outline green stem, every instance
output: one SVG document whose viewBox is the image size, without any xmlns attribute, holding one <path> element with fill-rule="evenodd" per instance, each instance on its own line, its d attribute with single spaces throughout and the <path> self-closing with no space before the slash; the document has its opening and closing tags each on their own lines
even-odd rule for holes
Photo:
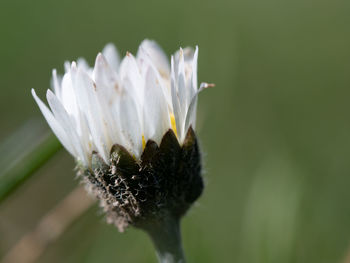
<svg viewBox="0 0 350 263">
<path fill-rule="evenodd" d="M 158 259 L 160 263 L 184 263 L 186 262 L 182 246 L 180 226 L 180 220 L 175 218 L 171 216 L 168 216 L 158 221 L 151 224 L 145 229 L 151 238 L 155 247 Z"/>
</svg>

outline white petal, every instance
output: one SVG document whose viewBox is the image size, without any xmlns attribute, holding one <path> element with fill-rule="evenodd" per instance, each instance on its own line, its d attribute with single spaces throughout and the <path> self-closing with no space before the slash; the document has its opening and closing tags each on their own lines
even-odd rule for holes
<svg viewBox="0 0 350 263">
<path fill-rule="evenodd" d="M 139 58 L 142 52 L 145 52 L 151 59 L 158 71 L 162 77 L 169 78 L 170 74 L 170 67 L 167 56 L 161 48 L 155 41 L 145 39 L 140 46 L 137 54 L 137 58 Z"/>
<path fill-rule="evenodd" d="M 184 114 L 182 114 L 179 100 L 178 93 L 175 70 L 174 59 L 172 55 L 171 60 L 171 90 L 172 100 L 173 112 L 175 119 L 177 132 L 178 138 L 182 138 L 182 127 L 184 118 Z"/>
<path fill-rule="evenodd" d="M 136 60 L 132 54 L 128 52 L 127 53 L 127 54 L 123 60 L 120 67 L 120 78 L 122 82 L 123 83 L 124 83 L 126 79 L 131 84 L 126 86 L 128 89 L 129 94 L 135 98 L 136 102 L 139 106 L 138 110 L 142 109 L 143 105 L 144 95 L 144 79 L 143 79 L 138 65 Z M 140 116 L 142 116 L 141 112 L 139 112 Z"/>
<path fill-rule="evenodd" d="M 193 129 L 195 129 L 196 119 L 196 113 L 198 97 L 198 94 L 195 94 L 192 99 L 187 112 L 185 121 L 185 125 L 184 134 L 186 134 L 189 127 L 192 126 Z"/>
<path fill-rule="evenodd" d="M 117 117 L 116 107 L 113 105 L 119 102 L 117 96 L 120 96 L 121 88 L 116 74 L 110 67 L 108 63 L 102 54 L 99 54 L 96 59 L 93 76 L 95 80 L 96 86 L 95 90 L 96 94 L 96 98 L 101 108 L 101 114 L 104 119 L 103 124 L 108 132 L 112 140 L 111 144 L 112 143 L 120 143 L 120 129 Z M 113 145 L 107 145 L 108 147 Z"/>
<path fill-rule="evenodd" d="M 152 68 L 157 79 L 160 83 L 160 85 L 168 105 L 169 110 L 172 112 L 172 105 L 171 92 L 170 79 L 170 75 L 165 76 L 161 74 L 155 65 L 154 62 L 148 53 L 147 54 L 144 48 L 139 48 L 137 60 L 140 70 L 143 79 L 145 80 L 149 68 Z M 145 94 L 143 98 L 146 98 Z"/>
<path fill-rule="evenodd" d="M 64 62 L 64 66 L 65 72 L 71 71 L 70 70 L 70 64 L 72 64 L 68 61 L 66 61 Z"/>
<path fill-rule="evenodd" d="M 60 77 L 57 76 L 57 72 L 55 68 L 54 70 L 53 68 L 52 73 L 51 86 L 54 91 L 54 92 L 60 99 L 61 95 L 61 81 L 62 81 Z"/>
<path fill-rule="evenodd" d="M 48 90 L 47 93 L 47 99 L 50 106 L 54 115 L 56 120 L 60 123 L 62 127 L 65 131 L 67 135 L 68 139 L 73 147 L 74 151 L 78 156 L 78 158 L 86 164 L 88 159 L 85 152 L 84 151 L 77 133 L 76 130 L 76 126 L 66 111 L 63 106 L 57 98 L 51 91 L 52 90 Z"/>
<path fill-rule="evenodd" d="M 180 117 L 181 121 L 179 125 L 180 125 L 180 129 L 182 136 L 178 137 L 182 140 L 182 138 L 185 134 L 184 128 L 185 122 L 185 115 L 187 111 L 190 101 L 190 91 L 189 87 L 186 86 L 185 69 L 184 58 L 182 51 L 182 49 L 180 49 L 180 53 L 177 76 L 177 88 L 178 90 L 177 95 L 179 99 L 180 111 L 182 116 Z"/>
<path fill-rule="evenodd" d="M 79 111 L 78 106 L 76 100 L 76 95 L 72 85 L 71 73 L 69 69 L 66 74 L 64 74 L 61 85 L 61 89 L 60 96 L 58 96 L 61 102 L 68 113 L 72 115 L 77 119 L 79 114 Z"/>
<path fill-rule="evenodd" d="M 92 69 L 89 66 L 89 65 L 85 59 L 80 57 L 80 58 L 77 59 L 77 67 L 87 72 L 88 72 Z"/>
<path fill-rule="evenodd" d="M 128 78 L 132 83 L 133 88 L 137 89 L 137 90 L 134 91 L 139 91 L 141 88 L 143 80 L 141 74 L 138 64 L 135 58 L 131 53 L 127 52 L 126 56 L 125 57 L 122 61 L 120 67 L 120 77 L 122 81 L 126 78 Z"/>
<path fill-rule="evenodd" d="M 189 99 L 189 104 L 187 110 L 185 121 L 184 131 L 184 135 L 187 134 L 187 130 L 191 125 L 193 129 L 195 129 L 196 121 L 197 102 L 198 98 L 198 93 L 203 90 L 206 86 L 201 86 L 200 90 L 197 89 L 197 68 L 198 52 L 198 48 L 196 45 L 196 48 L 192 58 L 188 54 L 188 60 L 189 62 L 184 66 L 187 67 L 186 78 L 186 83 L 187 99 Z"/>
<path fill-rule="evenodd" d="M 202 91 L 207 88 L 213 87 L 215 86 L 214 84 L 202 83 L 201 83 L 200 87 L 197 91 L 192 98 L 186 114 L 185 127 L 185 134 L 186 134 L 189 127 L 192 126 L 193 129 L 195 129 L 196 121 L 196 112 L 197 108 L 198 94 Z"/>
<path fill-rule="evenodd" d="M 123 136 L 126 141 L 125 145 L 128 150 L 134 154 L 136 158 L 140 157 L 142 150 L 142 139 L 141 120 L 139 116 L 138 110 L 138 106 L 135 99 L 129 91 L 131 90 L 130 86 L 132 85 L 130 79 L 126 78 L 123 84 L 123 90 L 120 99 L 120 103 L 117 104 L 119 109 L 118 111 L 119 115 L 119 119 Z"/>
<path fill-rule="evenodd" d="M 77 100 L 77 96 L 74 88 L 73 87 L 71 68 L 71 66 L 67 64 L 66 68 L 66 72 L 62 79 L 61 92 L 61 97 L 57 96 L 60 100 L 65 109 L 68 113 L 74 120 L 76 127 L 77 132 L 81 140 L 81 142 L 85 152 L 90 153 L 92 152 L 93 144 L 91 141 L 90 131 L 89 131 L 86 117 L 85 117 L 83 112 L 79 109 Z"/>
<path fill-rule="evenodd" d="M 151 68 L 149 68 L 146 75 L 145 94 L 144 111 L 144 131 L 145 141 L 151 139 L 159 143 L 160 143 L 162 137 L 167 130 L 171 128 L 170 117 L 166 100 L 162 90 L 161 83 L 156 76 L 156 72 Z"/>
<path fill-rule="evenodd" d="M 104 161 L 108 163 L 109 155 L 109 150 L 107 145 L 110 145 L 110 139 L 102 124 L 103 120 L 100 107 L 96 99 L 95 89 L 96 87 L 94 83 L 86 73 L 79 69 L 76 69 L 73 64 L 71 72 L 72 72 L 73 85 L 76 94 L 80 94 L 77 98 L 78 105 L 80 109 L 84 114 L 88 122 L 88 126 L 94 143 L 96 147 L 98 152 L 104 160 Z"/>
<path fill-rule="evenodd" d="M 120 61 L 120 57 L 118 52 L 115 46 L 111 43 L 110 43 L 106 45 L 103 50 L 102 53 L 106 59 L 113 70 L 117 72 L 119 68 Z"/>
<path fill-rule="evenodd" d="M 40 99 L 36 94 L 34 89 L 31 90 L 32 96 L 33 96 L 41 111 L 50 127 L 56 136 L 71 155 L 72 155 L 76 158 L 79 158 L 78 157 L 73 147 L 73 146 L 69 140 L 67 135 L 65 131 L 55 118 L 52 113 L 48 108 Z"/>
<path fill-rule="evenodd" d="M 180 59 L 180 55 L 181 53 L 184 58 L 184 62 L 185 64 L 189 64 L 191 65 L 193 59 L 194 53 L 194 52 L 193 48 L 189 47 L 187 47 L 183 49 L 181 47 L 174 55 L 174 64 L 175 72 L 178 72 L 179 61 Z"/>
<path fill-rule="evenodd" d="M 196 93 L 198 88 L 196 87 L 198 86 L 197 81 L 197 74 L 198 56 L 198 47 L 197 45 L 193 56 L 192 65 L 192 84 L 192 94 L 191 94 L 192 96 Z"/>
<path fill-rule="evenodd" d="M 180 55 L 181 51 L 183 54 L 185 63 L 192 63 L 190 62 L 194 59 L 193 58 L 195 51 L 192 47 L 186 47 L 182 49 L 181 48 L 174 54 L 175 62 L 177 65 L 179 60 Z"/>
<path fill-rule="evenodd" d="M 118 89 L 117 84 L 118 86 L 118 77 L 116 72 L 112 70 L 112 69 L 103 54 L 99 53 L 96 58 L 95 64 L 93 72 L 93 78 L 95 82 L 97 85 L 105 87 L 105 92 L 107 92 L 106 96 L 114 95 L 112 94 L 115 93 L 115 89 Z M 112 86 L 115 85 L 117 86 Z"/>
</svg>

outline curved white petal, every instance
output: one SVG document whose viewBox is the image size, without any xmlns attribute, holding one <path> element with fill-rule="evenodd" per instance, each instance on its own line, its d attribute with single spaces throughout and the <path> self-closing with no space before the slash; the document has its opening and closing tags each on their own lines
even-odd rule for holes
<svg viewBox="0 0 350 263">
<path fill-rule="evenodd" d="M 149 53 L 147 53 L 145 49 L 140 47 L 137 56 L 137 62 L 139 66 L 142 77 L 146 82 L 146 76 L 149 68 L 152 68 L 157 79 L 160 83 L 161 88 L 164 95 L 164 97 L 168 105 L 168 110 L 173 111 L 171 95 L 170 76 L 169 71 L 165 77 L 164 74 L 165 73 L 161 73 L 159 67 L 155 66 L 154 59 L 153 60 Z M 146 94 L 144 97 L 147 98 Z M 168 71 L 168 69 L 165 70 Z"/>
<path fill-rule="evenodd" d="M 90 72 L 91 68 L 90 68 L 88 63 L 85 59 L 80 57 L 80 58 L 77 59 L 77 66 L 78 68 L 83 70 L 87 72 Z"/>
<path fill-rule="evenodd" d="M 65 130 L 62 128 L 61 124 L 57 121 L 52 113 L 48 108 L 40 99 L 36 94 L 34 89 L 31 90 L 32 96 L 33 96 L 41 111 L 50 127 L 56 136 L 67 150 L 70 154 L 77 158 L 78 157 L 76 152 L 75 152 L 74 148 L 67 135 Z"/>
<path fill-rule="evenodd" d="M 118 96 L 120 96 L 121 90 L 120 84 L 118 78 L 116 74 L 110 67 L 108 63 L 102 54 L 98 54 L 95 64 L 93 75 L 96 85 L 95 91 L 96 93 L 96 98 L 101 108 L 102 119 L 104 118 L 103 124 L 114 144 L 115 143 L 121 143 L 121 134 L 120 127 L 118 122 L 116 108 L 115 106 L 118 102 Z M 111 147 L 111 145 L 107 145 L 107 147 Z"/>
<path fill-rule="evenodd" d="M 198 97 L 198 93 L 206 87 L 202 86 L 198 91 L 197 84 L 197 67 L 198 53 L 198 49 L 197 45 L 194 54 L 192 51 L 192 57 L 189 53 L 187 56 L 188 63 L 186 64 L 185 64 L 186 83 L 187 99 L 189 99 L 189 102 L 186 114 L 185 121 L 184 130 L 184 134 L 186 134 L 190 126 L 195 130 L 196 120 L 197 103 Z"/>
<path fill-rule="evenodd" d="M 160 144 L 161 139 L 167 130 L 171 128 L 170 115 L 168 110 L 168 106 L 161 86 L 161 82 L 157 79 L 156 72 L 150 67 L 147 72 L 146 76 L 145 93 L 145 98 L 143 114 L 144 122 L 144 133 L 145 141 L 151 139 Z"/>
<path fill-rule="evenodd" d="M 52 90 L 48 90 L 47 93 L 47 99 L 50 106 L 54 115 L 56 120 L 61 124 L 61 126 L 65 131 L 67 135 L 68 139 L 73 147 L 75 153 L 78 157 L 79 159 L 85 163 L 87 163 L 87 156 L 86 156 L 77 133 L 76 130 L 76 126 L 60 102 L 57 98 L 51 91 Z"/>
<path fill-rule="evenodd" d="M 197 75 L 198 57 L 198 47 L 197 45 L 194 53 L 193 58 L 191 65 L 192 69 L 191 71 L 192 75 L 191 77 L 192 83 L 191 81 L 192 86 L 191 90 L 192 92 L 191 96 L 195 95 L 196 91 L 197 92 L 198 87 Z"/>
<path fill-rule="evenodd" d="M 190 90 L 188 86 L 186 85 L 185 66 L 183 53 L 181 48 L 180 53 L 178 65 L 177 80 L 177 88 L 178 90 L 177 95 L 179 99 L 180 110 L 181 114 L 182 115 L 180 119 L 181 119 L 179 130 L 181 131 L 180 141 L 183 141 L 183 136 L 185 135 L 184 126 L 185 119 L 186 113 L 188 109 L 190 101 Z"/>
<path fill-rule="evenodd" d="M 118 80 L 118 76 L 116 72 L 112 69 L 109 63 L 103 54 L 99 53 L 96 58 L 93 73 L 93 78 L 96 84 L 106 87 L 107 87 L 106 92 L 109 92 L 105 95 L 110 95 L 114 91 L 112 90 L 114 89 L 110 88 L 113 84 L 117 84 Z M 113 87 L 117 89 L 119 87 Z"/>
<path fill-rule="evenodd" d="M 130 85 L 126 85 L 131 96 L 135 97 L 137 105 L 141 105 L 140 106 L 141 109 L 143 107 L 144 93 L 144 79 L 143 79 L 141 74 L 140 69 L 134 56 L 130 53 L 128 51 L 120 66 L 120 75 L 119 73 L 120 78 L 123 83 L 127 80 L 128 81 Z"/>
<path fill-rule="evenodd" d="M 198 97 L 198 94 L 202 91 L 207 88 L 210 88 L 215 86 L 214 84 L 202 83 L 201 83 L 200 87 L 193 96 L 192 98 L 186 114 L 185 125 L 185 133 L 186 131 L 186 134 L 188 129 L 191 125 L 193 129 L 195 129 L 196 121 L 196 113 Z"/>
<path fill-rule="evenodd" d="M 51 86 L 57 96 L 60 98 L 61 90 L 61 84 L 62 80 L 61 77 L 57 76 L 57 72 L 55 68 L 54 70 L 53 68 L 52 73 Z"/>
<path fill-rule="evenodd" d="M 108 62 L 108 63 L 114 71 L 118 71 L 120 63 L 120 57 L 118 51 L 115 46 L 111 43 L 108 43 L 104 48 L 102 52 L 102 53 Z"/>
<path fill-rule="evenodd" d="M 65 61 L 64 64 L 64 66 L 65 72 L 71 71 L 70 70 L 71 63 L 69 61 Z"/>
<path fill-rule="evenodd" d="M 71 73 L 72 73 L 73 86 L 76 94 L 80 94 L 77 97 L 77 101 L 81 112 L 83 112 L 87 120 L 89 129 L 91 133 L 92 139 L 96 147 L 98 152 L 104 160 L 108 163 L 109 155 L 109 151 L 108 147 L 111 143 L 108 134 L 104 129 L 102 116 L 100 106 L 97 101 L 96 96 L 96 86 L 89 76 L 85 72 L 81 70 L 76 68 L 72 65 Z"/>
<path fill-rule="evenodd" d="M 169 78 L 170 74 L 170 67 L 168 59 L 166 55 L 162 49 L 156 42 L 151 40 L 146 39 L 140 44 L 139 49 L 136 57 L 139 58 L 143 52 L 147 54 L 154 64 L 161 76 L 165 78 Z"/>
<path fill-rule="evenodd" d="M 180 100 L 179 102 L 177 79 L 175 72 L 174 57 L 171 57 L 171 90 L 172 100 L 173 112 L 175 119 L 178 138 L 182 138 L 182 128 L 184 120 L 184 114 L 186 113 L 182 113 L 182 109 L 180 106 Z"/>
<path fill-rule="evenodd" d="M 142 137 L 141 120 L 138 111 L 138 107 L 137 103 L 135 99 L 130 92 L 132 83 L 129 79 L 125 79 L 123 85 L 123 89 L 120 96 L 120 100 L 118 104 L 117 104 L 119 116 L 119 120 L 121 127 L 121 131 L 123 136 L 126 141 L 126 148 L 135 155 L 136 159 L 140 157 L 142 150 Z"/>
<path fill-rule="evenodd" d="M 187 47 L 185 48 L 181 48 L 176 52 L 175 52 L 174 56 L 175 60 L 175 64 L 178 65 L 180 56 L 180 53 L 182 53 L 184 58 L 185 63 L 192 63 L 190 62 L 194 59 L 193 58 L 195 51 L 192 47 Z"/>
<path fill-rule="evenodd" d="M 58 96 L 58 97 L 66 110 L 69 114 L 74 116 L 77 119 L 79 116 L 79 111 L 77 103 L 76 98 L 77 97 L 73 88 L 70 69 L 68 72 L 64 74 L 62 81 L 60 94 L 55 94 L 60 96 Z"/>
</svg>

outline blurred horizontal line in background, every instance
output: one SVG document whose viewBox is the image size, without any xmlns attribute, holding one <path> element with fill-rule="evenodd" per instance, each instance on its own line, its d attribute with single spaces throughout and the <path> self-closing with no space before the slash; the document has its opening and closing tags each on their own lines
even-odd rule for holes
<svg viewBox="0 0 350 263">
<path fill-rule="evenodd" d="M 43 121 L 39 121 L 38 119 L 33 119 L 26 122 L 17 130 L 13 132 L 10 136 L 0 143 L 0 202 L 4 199 L 18 186 L 27 179 L 61 148 L 61 146 L 59 142 L 45 126 Z"/>
<path fill-rule="evenodd" d="M 1 262 L 4 263 L 35 263 L 45 250 L 48 245 L 56 240 L 71 224 L 88 210 L 94 202 L 94 200 L 88 197 L 86 192 L 83 187 L 78 187 L 71 192 L 39 221 L 35 229 L 22 237 L 5 256 Z"/>
</svg>

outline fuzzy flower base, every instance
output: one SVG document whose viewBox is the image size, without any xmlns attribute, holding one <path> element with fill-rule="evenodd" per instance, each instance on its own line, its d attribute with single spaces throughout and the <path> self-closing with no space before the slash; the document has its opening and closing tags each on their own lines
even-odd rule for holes
<svg viewBox="0 0 350 263">
<path fill-rule="evenodd" d="M 107 222 L 112 223 L 122 232 L 130 225 L 147 230 L 149 223 L 171 217 L 177 220 L 182 217 L 197 198 L 201 195 L 203 188 L 203 181 L 201 175 L 201 159 L 196 136 L 192 128 L 190 126 L 181 147 L 174 133 L 171 129 L 164 135 L 159 146 L 152 140 L 148 140 L 139 161 L 132 156 L 123 146 L 116 144 L 112 147 L 110 154 L 110 165 L 107 165 L 97 153 L 93 153 L 91 169 L 80 168 L 78 173 L 83 179 L 90 193 L 97 197 L 106 214 Z"/>
</svg>

